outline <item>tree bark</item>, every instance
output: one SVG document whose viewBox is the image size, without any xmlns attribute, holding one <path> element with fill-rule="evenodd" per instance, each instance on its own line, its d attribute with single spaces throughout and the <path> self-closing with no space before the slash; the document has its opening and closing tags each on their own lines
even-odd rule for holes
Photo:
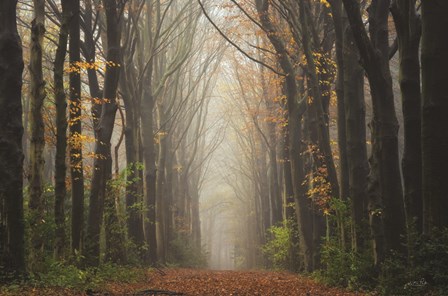
<svg viewBox="0 0 448 296">
<path fill-rule="evenodd" d="M 4 267 L 2 271 L 7 275 L 11 273 L 21 274 L 25 272 L 24 224 L 23 215 L 23 163 L 22 138 L 23 132 L 21 95 L 23 64 L 21 41 L 17 31 L 16 16 L 17 0 L 2 0 L 0 4 L 0 110 L 4 113 L 0 117 L 0 222 L 0 265 Z"/>
<path fill-rule="evenodd" d="M 113 216 L 115 209 L 114 205 L 115 203 L 113 194 L 106 194 L 108 183 L 111 179 L 112 173 L 111 138 L 113 132 L 118 103 L 116 94 L 117 90 L 120 71 L 120 37 L 118 9 L 116 0 L 104 0 L 103 4 L 105 8 L 106 15 L 107 45 L 106 68 L 103 97 L 104 101 L 102 105 L 101 116 L 98 124 L 96 128 L 95 152 L 94 169 L 91 186 L 86 244 L 86 258 L 89 265 L 96 266 L 99 264 L 100 252 L 100 232 L 102 223 L 105 199 L 107 199 L 108 209 L 108 217 L 106 229 L 110 228 L 112 223 L 116 221 Z M 120 235 L 106 230 L 106 236 Z M 124 258 L 113 258 L 123 263 Z M 114 245 L 114 248 L 120 249 L 121 245 Z M 111 239 L 116 243 L 120 241 L 119 239 Z M 111 246 L 105 248 L 110 250 Z"/>
<path fill-rule="evenodd" d="M 66 186 L 66 174 L 67 170 L 66 161 L 67 139 L 67 109 L 66 94 L 64 88 L 64 63 L 67 50 L 68 36 L 68 25 L 69 19 L 67 13 L 68 2 L 65 0 L 61 2 L 62 4 L 62 19 L 54 65 L 54 83 L 55 93 L 56 115 L 56 145 L 55 168 L 55 206 L 54 211 L 56 228 L 55 233 L 55 259 L 62 259 L 64 256 L 64 250 L 66 242 L 65 225 L 65 210 Z"/>
<path fill-rule="evenodd" d="M 310 200 L 306 197 L 306 190 L 303 185 L 305 178 L 302 153 L 301 116 L 297 103 L 299 95 L 295 77 L 296 75 L 293 65 L 289 59 L 285 46 L 280 38 L 276 34 L 276 30 L 269 18 L 268 9 L 269 11 L 269 2 L 264 0 L 256 0 L 257 9 L 262 26 L 267 30 L 267 34 L 278 55 L 278 62 L 286 74 L 285 79 L 285 87 L 287 100 L 288 118 L 288 130 L 290 142 L 290 149 L 291 173 L 293 182 L 293 186 L 300 240 L 300 248 L 303 258 L 303 264 L 305 271 L 313 271 L 313 256 L 312 243 L 313 236 L 311 210 Z"/>
<path fill-rule="evenodd" d="M 331 4 L 332 14 L 335 31 L 335 48 L 336 52 L 337 74 L 336 90 L 337 100 L 337 120 L 338 136 L 339 158 L 340 191 L 339 195 L 342 200 L 346 200 L 350 196 L 349 192 L 350 184 L 348 159 L 349 155 L 347 151 L 347 138 L 346 115 L 345 100 L 344 69 L 344 56 L 343 52 L 344 46 L 343 42 L 344 38 L 344 34 L 342 16 L 342 4 L 341 0 L 333 0 L 328 2 Z"/>
<path fill-rule="evenodd" d="M 148 245 L 149 245 L 148 262 L 152 265 L 156 264 L 157 260 L 157 250 L 156 227 L 156 182 L 157 178 L 156 159 L 154 135 L 154 125 L 153 112 L 155 103 L 155 99 L 152 94 L 149 88 L 151 86 L 146 86 L 142 103 L 141 113 L 142 131 L 144 165 L 145 187 L 145 196 L 147 211 L 147 221 L 145 227 L 145 234 Z M 148 81 L 148 85 L 150 85 L 151 81 Z"/>
<path fill-rule="evenodd" d="M 349 176 L 349 195 L 351 203 L 351 236 L 352 248 L 355 252 L 360 251 L 365 245 L 365 241 L 368 236 L 367 233 L 368 218 L 367 211 L 367 187 L 369 168 L 367 153 L 366 138 L 365 106 L 364 87 L 364 71 L 362 67 L 359 63 L 360 58 L 354 42 L 352 33 L 346 17 L 344 17 L 343 55 L 344 63 L 344 75 L 343 79 L 345 92 L 344 94 L 346 121 L 346 141 L 347 157 Z"/>
<path fill-rule="evenodd" d="M 43 258 L 43 250 L 44 242 L 41 234 L 44 217 L 44 201 L 42 200 L 44 171 L 44 150 L 45 146 L 44 133 L 43 106 L 46 95 L 43 77 L 42 59 L 43 53 L 43 40 L 45 32 L 45 2 L 42 0 L 34 0 L 34 17 L 31 28 L 30 73 L 30 97 L 31 101 L 30 124 L 31 133 L 30 150 L 30 164 L 29 181 L 30 201 L 29 205 L 30 211 L 31 243 L 31 251 L 32 257 L 31 264 L 38 268 Z"/>
<path fill-rule="evenodd" d="M 401 238 L 405 235 L 405 226 L 404 207 L 398 153 L 398 122 L 396 116 L 393 97 L 392 80 L 389 67 L 388 21 L 390 0 L 378 0 L 372 1 L 369 11 L 369 22 L 370 40 L 364 27 L 358 1 L 354 0 L 343 0 L 351 28 L 362 59 L 362 64 L 368 76 L 372 98 L 373 110 L 373 118 L 371 124 L 372 142 L 371 169 L 369 181 L 369 212 L 375 245 L 375 262 L 378 267 L 390 250 L 403 251 L 403 246 Z"/>
<path fill-rule="evenodd" d="M 82 146 L 81 137 L 82 132 L 81 111 L 81 80 L 78 62 L 80 62 L 80 0 L 72 0 L 70 7 L 69 45 L 69 58 L 71 69 L 70 78 L 69 128 L 70 162 L 70 166 L 72 202 L 72 221 L 71 225 L 72 239 L 72 252 L 76 253 L 80 253 L 82 246 L 82 240 L 84 225 L 84 184 Z"/>
<path fill-rule="evenodd" d="M 415 132 L 421 130 L 421 104 L 420 71 L 419 49 L 421 33 L 421 22 L 416 13 L 416 0 L 407 1 L 397 0 L 393 2 L 391 10 L 394 20 L 398 38 L 398 48 L 400 56 L 400 65 L 399 80 L 402 97 L 402 103 L 404 123 L 404 150 L 402 162 L 402 167 L 404 186 L 404 195 L 408 226 L 414 228 L 418 233 L 422 233 L 423 208 L 422 193 L 422 169 L 421 140 L 421 132 Z"/>
<path fill-rule="evenodd" d="M 422 66 L 422 88 L 423 92 L 422 111 L 422 139 L 423 209 L 423 231 L 432 237 L 434 228 L 442 229 L 448 227 L 448 216 L 446 212 L 448 205 L 447 193 L 448 189 L 448 183 L 445 177 L 448 164 L 448 128 L 448 95 L 446 91 L 448 60 L 447 54 L 448 50 L 448 39 L 440 36 L 445 36 L 448 25 L 448 19 L 446 15 L 448 8 L 448 2 L 441 0 L 433 0 L 431 1 L 422 1 L 422 50 L 421 54 Z"/>
</svg>

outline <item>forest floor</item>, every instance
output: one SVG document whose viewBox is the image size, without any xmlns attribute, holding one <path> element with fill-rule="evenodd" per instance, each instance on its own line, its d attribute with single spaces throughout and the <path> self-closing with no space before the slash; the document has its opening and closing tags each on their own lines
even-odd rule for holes
<svg viewBox="0 0 448 296">
<path fill-rule="evenodd" d="M 294 296 L 298 295 L 315 296 L 360 296 L 364 294 L 344 291 L 340 289 L 328 287 L 309 278 L 285 272 L 259 271 L 220 271 L 189 269 L 165 269 L 163 270 L 154 270 L 147 273 L 146 279 L 137 283 L 128 284 L 118 283 L 109 283 L 100 291 L 73 292 L 67 289 L 29 288 L 21 290 L 17 295 L 87 295 L 139 295 L 143 296 L 160 295 L 211 296 L 250 296 L 254 295 L 267 296 Z"/>
</svg>

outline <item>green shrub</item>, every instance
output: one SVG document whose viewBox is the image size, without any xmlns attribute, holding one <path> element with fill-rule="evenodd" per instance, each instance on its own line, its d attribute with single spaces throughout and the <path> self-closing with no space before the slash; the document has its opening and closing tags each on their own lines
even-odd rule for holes
<svg viewBox="0 0 448 296">
<path fill-rule="evenodd" d="M 297 234 L 292 226 L 294 222 L 288 221 L 280 226 L 271 226 L 268 230 L 268 240 L 262 247 L 262 251 L 265 256 L 272 266 L 276 269 L 288 269 L 290 266 L 291 260 L 297 259 L 298 255 L 296 254 L 291 254 L 291 247 L 293 243 L 293 236 Z"/>
<path fill-rule="evenodd" d="M 434 295 L 448 295 L 448 228 L 442 231 L 438 230 L 434 230 L 431 240 L 424 236 L 413 236 L 411 243 L 408 243 L 410 257 L 406 258 L 397 254 L 392 254 L 384 263 L 381 267 L 381 274 L 379 280 L 379 291 L 385 295 L 423 295 L 427 294 Z"/>
<path fill-rule="evenodd" d="M 448 229 L 442 230 L 434 230 L 432 238 L 421 237 L 416 244 L 414 269 L 412 281 L 420 281 L 424 280 L 432 290 L 440 295 L 448 295 Z"/>
<path fill-rule="evenodd" d="M 81 269 L 73 265 L 55 261 L 47 261 L 45 271 L 33 274 L 29 282 L 34 286 L 41 287 L 60 287 L 70 289 L 77 291 L 83 291 L 89 289 L 99 289 L 109 282 L 122 283 L 132 283 L 143 280 L 145 276 L 145 270 L 131 267 L 112 264 L 104 264 L 99 267 L 94 267 L 85 269 Z"/>
<path fill-rule="evenodd" d="M 334 238 L 331 238 L 322 245 L 322 255 L 321 259 L 323 268 L 318 273 L 319 280 L 327 284 L 332 286 L 347 287 L 353 290 L 369 290 L 373 289 L 376 283 L 374 274 L 373 261 L 369 251 L 362 254 L 359 254 L 349 250 L 341 248 L 339 240 Z"/>
</svg>

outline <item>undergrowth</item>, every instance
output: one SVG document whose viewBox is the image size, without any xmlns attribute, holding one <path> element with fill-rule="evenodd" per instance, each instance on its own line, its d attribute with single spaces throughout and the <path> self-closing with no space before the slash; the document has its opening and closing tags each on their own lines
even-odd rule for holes
<svg viewBox="0 0 448 296">
<path fill-rule="evenodd" d="M 51 261 L 46 261 L 44 271 L 37 273 L 29 274 L 27 278 L 19 279 L 11 282 L 0 287 L 0 295 L 13 295 L 22 289 L 27 287 L 40 288 L 62 288 L 72 290 L 76 292 L 91 290 L 100 290 L 108 283 L 136 283 L 145 279 L 147 270 L 142 268 L 138 268 L 127 266 L 122 266 L 108 263 L 104 264 L 99 267 L 92 267 L 83 269 L 71 264 L 65 264 L 61 262 Z"/>
</svg>

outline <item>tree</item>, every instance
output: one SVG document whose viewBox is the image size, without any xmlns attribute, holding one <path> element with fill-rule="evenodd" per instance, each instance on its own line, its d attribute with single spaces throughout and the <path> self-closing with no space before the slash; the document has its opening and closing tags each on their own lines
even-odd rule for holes
<svg viewBox="0 0 448 296">
<path fill-rule="evenodd" d="M 405 233 L 405 226 L 404 207 L 398 153 L 398 122 L 396 116 L 393 97 L 392 80 L 389 67 L 388 21 L 390 0 L 372 0 L 369 10 L 369 27 L 370 39 L 365 28 L 361 15 L 360 6 L 357 0 L 343 0 L 344 5 L 354 38 L 360 53 L 361 60 L 368 77 L 372 97 L 373 117 L 370 127 L 372 136 L 372 154 L 370 159 L 371 169 L 369 177 L 369 217 L 374 240 L 375 263 L 378 266 L 392 250 L 403 251 L 401 238 Z"/>
<path fill-rule="evenodd" d="M 408 1 L 397 0 L 392 3 L 391 10 L 397 32 L 400 64 L 399 81 L 401 90 L 404 121 L 403 125 L 405 136 L 404 150 L 402 162 L 402 167 L 404 187 L 404 197 L 407 213 L 408 225 L 414 227 L 420 234 L 422 231 L 423 208 L 422 197 L 422 171 L 421 132 L 415 132 L 421 130 L 421 104 L 420 71 L 419 49 L 421 33 L 421 21 L 416 11 L 416 0 Z"/>
<path fill-rule="evenodd" d="M 269 1 L 256 0 L 256 5 L 259 15 L 261 23 L 266 31 L 268 37 L 276 51 L 278 56 L 278 61 L 281 67 L 286 74 L 285 79 L 285 86 L 287 101 L 289 146 L 290 159 L 297 218 L 300 236 L 300 250 L 303 255 L 304 270 L 309 271 L 313 270 L 313 251 L 312 244 L 313 237 L 311 225 L 312 225 L 312 219 L 310 201 L 306 195 L 306 190 L 304 186 L 305 175 L 302 151 L 304 150 L 301 144 L 302 138 L 302 133 L 301 116 L 303 112 L 300 108 L 298 101 L 300 93 L 296 80 L 296 72 L 293 66 L 293 62 L 289 58 L 284 42 L 279 38 L 275 28 L 270 20 L 269 13 Z"/>
<path fill-rule="evenodd" d="M 69 60 L 71 69 L 70 74 L 70 82 L 69 119 L 69 134 L 70 156 L 71 189 L 72 199 L 72 217 L 71 230 L 72 240 L 71 242 L 72 252 L 80 252 L 82 247 L 81 244 L 84 225 L 84 175 L 82 151 L 82 122 L 81 118 L 82 112 L 81 103 L 81 70 L 79 64 L 81 60 L 80 53 L 80 0 L 75 0 L 70 2 L 69 48 Z"/>
<path fill-rule="evenodd" d="M 115 117 L 117 110 L 117 92 L 121 61 L 120 50 L 120 38 L 121 36 L 119 19 L 119 11 L 122 11 L 115 0 L 104 0 L 103 4 L 105 8 L 107 36 L 107 42 L 106 69 L 104 85 L 103 102 L 101 111 L 101 115 L 95 128 L 96 137 L 95 142 L 95 151 L 94 170 L 91 184 L 88 222 L 87 226 L 86 245 L 86 257 L 89 265 L 96 266 L 99 264 L 100 254 L 100 232 L 103 218 L 104 208 L 106 205 L 108 212 L 108 218 L 113 219 L 115 208 L 115 200 L 113 194 L 110 194 L 107 189 L 108 182 L 112 179 L 112 167 L 111 140 L 115 122 Z M 117 240 L 111 239 L 114 235 L 111 231 L 107 231 L 106 235 L 108 255 L 108 259 L 112 259 L 119 262 L 125 260 L 123 252 L 119 252 L 122 248 Z M 114 247 L 117 251 L 117 256 L 111 255 L 111 242 L 115 243 Z M 115 221 L 106 220 L 106 230 Z"/>
<path fill-rule="evenodd" d="M 43 155 L 45 146 L 44 133 L 43 106 L 46 95 L 45 88 L 45 83 L 43 79 L 43 69 L 42 65 L 43 57 L 43 42 L 45 31 L 45 1 L 39 0 L 34 0 L 34 18 L 32 22 L 31 33 L 30 69 L 31 87 L 30 86 L 31 93 L 30 97 L 31 99 L 30 125 L 31 132 L 30 155 L 30 172 L 29 176 L 30 202 L 29 204 L 31 215 L 30 225 L 32 230 L 31 240 L 32 248 L 33 263 L 38 265 L 43 258 L 42 254 L 44 241 L 40 232 L 40 228 L 44 220 L 44 206 L 42 198 L 43 189 L 44 185 L 43 174 L 45 160 Z"/>
<path fill-rule="evenodd" d="M 0 265 L 4 267 L 3 271 L 7 273 L 25 273 L 25 252 L 24 237 L 23 202 L 23 163 L 22 140 L 23 131 L 22 118 L 22 108 L 21 95 L 23 64 L 21 39 L 18 34 L 16 20 L 16 0 L 6 0 L 0 2 L 0 109 L 3 113 L 0 119 L 0 235 Z"/>
<path fill-rule="evenodd" d="M 64 65 L 67 49 L 68 37 L 69 17 L 67 9 L 69 4 L 66 0 L 62 0 L 62 12 L 61 27 L 59 33 L 59 37 L 54 64 L 54 81 L 56 112 L 56 145 L 55 168 L 55 206 L 54 211 L 56 228 L 55 233 L 55 257 L 60 260 L 64 255 L 64 249 L 66 240 L 65 225 L 65 201 L 67 192 L 66 183 L 66 177 L 67 167 L 66 162 L 67 152 L 67 98 L 64 87 Z"/>
<path fill-rule="evenodd" d="M 365 73 L 362 67 L 359 63 L 360 57 L 354 41 L 352 32 L 346 17 L 344 17 L 343 38 L 344 80 L 344 103 L 346 118 L 346 140 L 347 158 L 349 174 L 349 195 L 351 203 L 351 213 L 352 225 L 351 229 L 352 247 L 354 251 L 362 251 L 365 246 L 367 235 L 368 218 L 367 209 L 367 196 L 369 167 L 367 154 L 366 135 L 366 121 L 365 116 L 366 112 L 364 92 L 364 77 Z"/>
<path fill-rule="evenodd" d="M 422 1 L 422 50 L 421 54 L 422 66 L 422 111 L 422 165 L 423 187 L 423 229 L 425 233 L 431 236 L 435 228 L 448 228 L 448 217 L 446 213 L 448 202 L 446 195 L 448 191 L 448 182 L 444 179 L 446 167 L 448 163 L 448 157 L 445 152 L 448 146 L 448 130 L 444 127 L 448 126 L 448 99 L 445 87 L 446 81 L 446 70 L 448 66 L 448 59 L 446 54 L 448 49 L 448 39 L 439 37 L 445 33 L 445 29 L 448 25 L 446 14 L 448 10 L 448 2 L 439 0 L 432 1 Z"/>
</svg>

